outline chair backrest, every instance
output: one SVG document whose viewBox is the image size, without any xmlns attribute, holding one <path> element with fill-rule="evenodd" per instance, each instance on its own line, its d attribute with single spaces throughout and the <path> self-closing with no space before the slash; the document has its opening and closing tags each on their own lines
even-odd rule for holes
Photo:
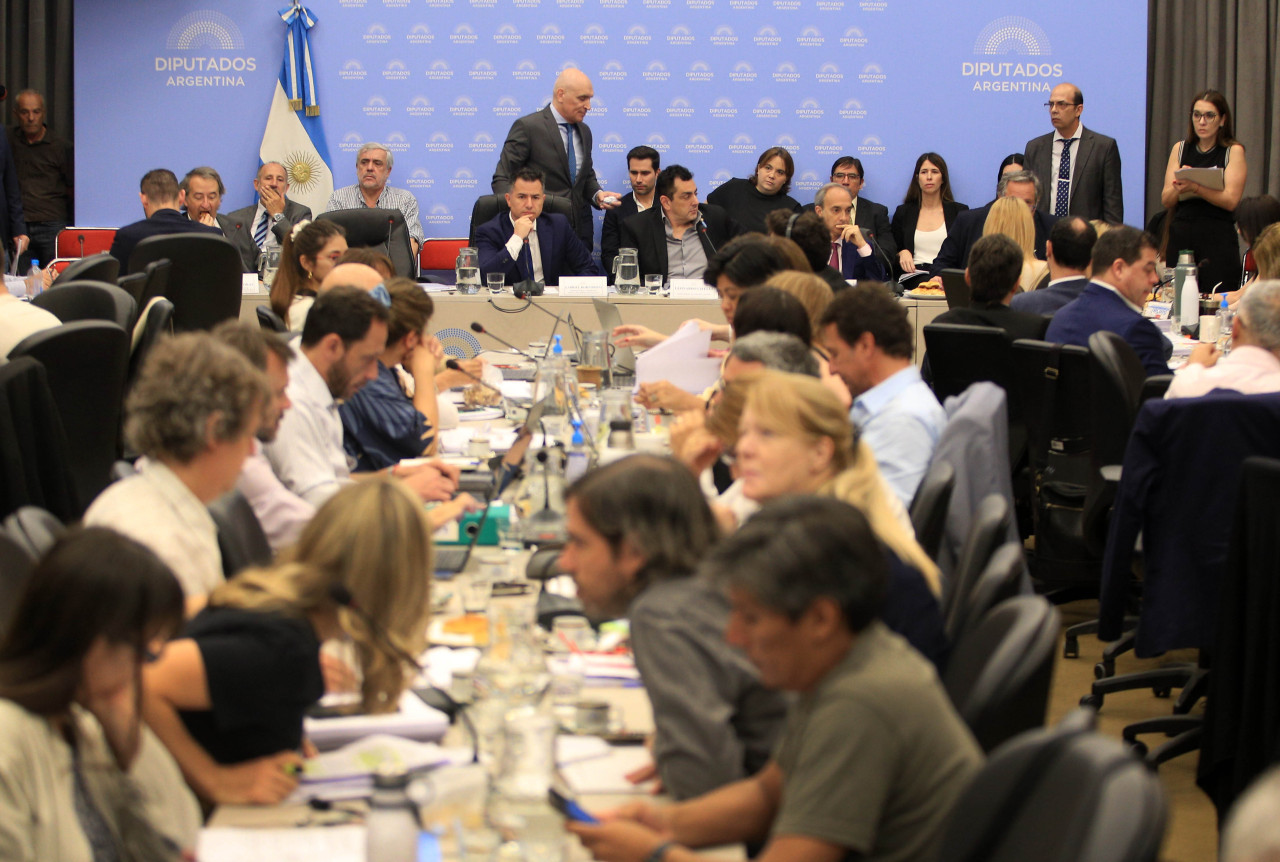
<svg viewBox="0 0 1280 862">
<path fill-rule="evenodd" d="M 1022 547 L 1015 543 L 1007 542 L 996 550 L 970 590 L 964 613 L 959 620 L 955 636 L 958 640 L 993 608 L 1002 602 L 1015 597 L 1022 592 L 1023 575 L 1026 570 Z"/>
<path fill-rule="evenodd" d="M 144 272 L 130 274 L 118 277 L 116 283 L 119 288 L 127 293 L 134 301 L 136 306 L 141 307 L 141 299 L 147 283 L 147 274 Z"/>
<path fill-rule="evenodd" d="M 29 579 L 36 562 L 35 558 L 21 545 L 7 535 L 0 533 L 0 637 L 6 632 L 11 615 Z"/>
<path fill-rule="evenodd" d="M 490 194 L 480 196 L 473 206 L 469 230 L 468 244 L 472 247 L 476 246 L 476 231 L 478 227 L 501 213 L 507 213 L 509 209 L 503 195 Z M 574 216 L 571 199 L 555 195 L 546 195 L 544 199 L 543 212 L 564 215 L 572 224 Z M 447 268 L 452 269 L 453 265 L 451 261 Z"/>
<path fill-rule="evenodd" d="M 455 262 L 460 249 L 467 246 L 468 239 L 464 237 L 457 238 L 425 238 L 419 254 L 419 260 L 420 272 L 431 270 L 436 271 L 452 271 L 455 267 Z"/>
<path fill-rule="evenodd" d="M 160 338 L 173 334 L 173 326 L 174 306 L 168 299 L 159 298 L 154 300 L 144 312 L 146 316 L 139 324 L 142 330 L 132 348 L 129 361 L 126 390 L 131 388 L 150 350 Z"/>
<path fill-rule="evenodd" d="M 962 392 L 975 382 L 990 381 L 1010 392 L 1009 373 L 1011 345 L 1003 330 L 995 327 L 932 323 L 925 326 L 923 330 L 933 379 L 932 386 L 939 401 Z M 1009 407 L 1011 417 L 1015 416 L 1014 401 L 1010 396 Z"/>
<path fill-rule="evenodd" d="M 152 299 L 166 296 L 172 264 L 166 257 L 147 263 L 144 269 L 145 281 L 139 301 L 139 308 L 145 308 Z"/>
<path fill-rule="evenodd" d="M 326 211 L 320 218 L 341 225 L 345 231 L 348 247 L 370 248 L 388 254 L 398 275 L 413 278 L 417 275 L 416 263 L 403 213 L 398 209 L 358 207 L 349 209 Z"/>
<path fill-rule="evenodd" d="M 72 262 L 62 271 L 54 282 L 54 286 L 67 282 L 79 280 L 114 283 L 119 275 L 120 265 L 118 260 L 107 252 L 101 252 Z"/>
<path fill-rule="evenodd" d="M 1117 464 L 1122 462 L 1124 449 L 1141 401 L 1142 390 L 1147 376 L 1144 368 L 1132 347 L 1119 334 L 1102 330 L 1092 334 L 1089 339 L 1093 386 L 1092 396 L 1095 444 L 1102 456 L 1108 459 L 1104 463 Z"/>
<path fill-rule="evenodd" d="M 945 461 L 937 461 L 931 465 L 916 491 L 909 510 L 911 521 L 918 543 L 929 557 L 936 560 L 945 528 L 948 509 L 956 481 L 954 466 Z"/>
<path fill-rule="evenodd" d="M 258 305 L 255 310 L 256 315 L 260 328 L 265 331 L 286 334 L 288 333 L 288 327 L 286 322 L 267 305 Z"/>
<path fill-rule="evenodd" d="M 78 258 L 108 252 L 114 240 L 116 228 L 100 227 L 83 227 L 71 226 L 60 231 L 57 240 L 56 253 L 59 258 Z"/>
<path fill-rule="evenodd" d="M 64 323 L 86 320 L 99 320 L 113 322 L 127 331 L 131 329 L 137 312 L 137 305 L 132 296 L 114 284 L 107 282 L 80 280 L 57 283 L 31 300 L 31 304 L 47 310 Z"/>
<path fill-rule="evenodd" d="M 1044 725 L 1059 627 L 1058 615 L 1048 600 L 1040 596 L 1017 596 L 996 606 L 956 641 L 943 676 L 943 683 L 954 705 L 984 751 L 989 752 L 1004 741 L 1021 732 Z"/>
<path fill-rule="evenodd" d="M 79 518 L 84 508 L 72 477 L 69 456 L 69 445 L 60 414 L 49 387 L 47 369 L 37 360 L 30 357 L 13 357 L 6 363 L 0 363 L 0 517 L 29 505 L 41 506 L 66 519 Z"/>
<path fill-rule="evenodd" d="M 120 431 L 123 400 L 130 356 L 130 336 L 114 323 L 98 321 L 79 321 L 36 333 L 23 340 L 10 353 L 10 357 L 29 356 L 43 364 L 47 372 L 49 389 L 60 415 L 68 443 L 68 461 L 81 504 L 86 506 L 109 482 L 109 472 L 120 451 Z"/>
<path fill-rule="evenodd" d="M 3 533 L 23 548 L 32 559 L 40 559 L 65 532 L 65 525 L 56 516 L 44 509 L 36 506 L 24 506 L 9 515 L 3 522 Z"/>
<path fill-rule="evenodd" d="M 949 821 L 937 862 L 1156 862 L 1167 822 L 1167 804 L 1157 776 L 1119 742 L 1089 730 L 1076 711 L 1053 730 L 1025 732 L 996 750 L 957 802 Z"/>
<path fill-rule="evenodd" d="M 975 512 L 955 569 L 946 587 L 943 605 L 944 626 L 949 639 L 953 643 L 965 619 L 971 594 L 980 576 L 999 547 L 1006 541 L 1013 515 L 1007 500 L 998 494 L 990 494 L 981 501 Z"/>
<path fill-rule="evenodd" d="M 216 524 L 224 574 L 229 579 L 248 567 L 267 565 L 272 561 L 273 555 L 267 538 L 250 504 L 240 491 L 234 489 L 209 505 L 208 509 Z"/>
<path fill-rule="evenodd" d="M 174 328 L 178 331 L 207 330 L 224 320 L 239 318 L 243 262 L 236 248 L 225 237 L 203 233 L 152 236 L 139 242 L 132 253 L 129 263 L 129 273 L 144 271 L 147 265 L 161 259 L 168 259 L 171 264 L 167 287 L 164 294 L 174 305 Z"/>
</svg>

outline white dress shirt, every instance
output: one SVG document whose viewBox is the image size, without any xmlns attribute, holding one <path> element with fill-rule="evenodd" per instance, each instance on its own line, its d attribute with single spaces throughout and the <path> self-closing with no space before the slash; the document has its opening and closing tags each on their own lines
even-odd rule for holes
<svg viewBox="0 0 1280 862">
<path fill-rule="evenodd" d="M 283 548 L 295 542 L 302 529 L 315 513 L 315 506 L 293 493 L 279 480 L 262 450 L 261 444 L 255 441 L 253 454 L 246 459 L 236 486 L 250 504 L 264 532 L 273 551 L 277 553 Z"/>
<path fill-rule="evenodd" d="M 217 538 L 217 527 L 206 507 L 172 470 L 162 463 L 145 458 L 138 461 L 138 473 L 109 485 L 94 501 L 84 516 L 84 525 L 110 528 L 146 546 L 171 568 L 187 596 L 206 594 L 225 581 Z"/>
<path fill-rule="evenodd" d="M 545 283 L 544 279 L 537 228 L 536 218 L 527 238 L 528 242 L 533 271 L 533 280 Z M 510 257 L 517 262 L 517 267 L 523 279 L 525 275 L 525 262 L 521 258 L 523 241 L 514 231 L 505 246 Z M 515 219 L 508 215 L 514 229 Z"/>
<path fill-rule="evenodd" d="M 49 311 L 19 299 L 5 291 L 0 291 L 0 364 L 4 363 L 8 354 L 14 347 L 28 336 L 41 331 L 54 328 L 61 325 L 61 321 Z"/>
<path fill-rule="evenodd" d="M 289 383 L 286 391 L 293 406 L 283 416 L 276 440 L 264 446 L 263 450 L 276 475 L 289 490 L 317 508 L 350 481 L 351 463 L 343 448 L 343 429 L 337 405 L 324 379 L 303 351 L 299 350 L 289 366 Z"/>
<path fill-rule="evenodd" d="M 1253 345 L 1242 345 L 1236 347 L 1226 356 L 1210 367 L 1195 363 L 1189 363 L 1177 371 L 1165 397 L 1170 398 L 1199 397 L 1215 389 L 1231 389 L 1245 394 L 1280 393 L 1280 358 L 1270 351 Z"/>
</svg>

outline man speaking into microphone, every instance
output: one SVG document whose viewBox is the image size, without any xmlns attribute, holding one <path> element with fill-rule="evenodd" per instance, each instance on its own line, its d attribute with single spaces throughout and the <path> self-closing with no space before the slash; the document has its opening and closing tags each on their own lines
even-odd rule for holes
<svg viewBox="0 0 1280 862">
<path fill-rule="evenodd" d="M 708 262 L 720 247 L 742 232 L 740 226 L 719 206 L 699 203 L 697 186 L 690 171 L 681 165 L 670 165 L 660 172 L 655 184 L 655 197 L 659 205 L 625 219 L 621 227 L 621 246 L 637 248 L 641 274 L 662 274 L 665 281 L 674 278 L 702 278 Z"/>
<path fill-rule="evenodd" d="M 501 213 L 475 230 L 482 279 L 490 273 L 503 273 L 508 284 L 530 281 L 558 286 L 561 276 L 603 274 L 573 230 L 567 218 L 562 215 L 542 212 L 545 197 L 542 171 L 525 166 L 515 172 L 510 189 L 505 196 L 509 212 Z"/>
</svg>

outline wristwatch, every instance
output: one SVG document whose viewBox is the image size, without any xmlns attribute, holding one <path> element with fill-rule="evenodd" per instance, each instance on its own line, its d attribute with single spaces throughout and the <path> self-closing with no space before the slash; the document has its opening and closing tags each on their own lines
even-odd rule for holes
<svg viewBox="0 0 1280 862">
<path fill-rule="evenodd" d="M 674 846 L 674 841 L 665 841 L 657 846 L 646 858 L 644 862 L 661 862 L 669 849 Z"/>
<path fill-rule="evenodd" d="M 272 220 L 273 224 L 277 224 L 284 220 L 284 212 L 272 216 Z"/>
</svg>

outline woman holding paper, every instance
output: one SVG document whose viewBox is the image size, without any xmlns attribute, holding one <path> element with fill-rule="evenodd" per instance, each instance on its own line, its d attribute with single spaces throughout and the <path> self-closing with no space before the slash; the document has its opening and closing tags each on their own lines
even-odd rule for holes
<svg viewBox="0 0 1280 862">
<path fill-rule="evenodd" d="M 207 607 L 189 623 L 182 639 L 173 641 L 160 659 L 146 668 L 143 710 L 148 723 L 172 753 L 194 791 L 208 803 L 276 804 L 294 790 L 302 762 L 304 713 L 326 692 L 319 648 L 324 640 L 342 640 L 355 645 L 363 712 L 392 712 L 412 677 L 404 660 L 423 651 L 429 612 L 429 574 L 432 570 L 431 526 L 418 498 L 396 479 L 379 476 L 346 487 L 321 507 L 299 538 L 273 568 L 246 571 L 210 593 Z"/>
<path fill-rule="evenodd" d="M 1215 89 L 1196 94 L 1191 107 L 1187 138 L 1174 145 L 1169 158 L 1161 197 L 1162 203 L 1169 212 L 1164 258 L 1169 265 L 1175 264 L 1180 250 L 1192 249 L 1199 271 L 1197 278 L 1201 292 L 1234 290 L 1241 282 L 1241 263 L 1232 214 L 1241 199 L 1247 175 L 1244 147 L 1233 138 L 1230 108 L 1224 96 Z M 1184 169 L 1202 169 L 1185 173 Z"/>
</svg>

